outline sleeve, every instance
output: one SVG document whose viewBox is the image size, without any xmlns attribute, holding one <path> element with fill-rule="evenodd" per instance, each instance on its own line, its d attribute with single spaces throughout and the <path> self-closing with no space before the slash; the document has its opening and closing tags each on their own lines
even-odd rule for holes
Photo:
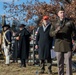
<svg viewBox="0 0 76 75">
<path fill-rule="evenodd" d="M 51 25 L 50 32 L 49 33 L 51 37 L 55 37 L 57 33 L 56 29 L 55 31 L 55 26 L 53 25 Z"/>
<path fill-rule="evenodd" d="M 72 25 L 71 29 L 72 27 L 72 37 L 75 42 L 76 40 L 76 28 L 74 23 L 72 22 L 71 26 Z"/>
<path fill-rule="evenodd" d="M 20 31 L 16 32 L 15 38 L 16 37 L 18 37 L 20 33 Z"/>
<path fill-rule="evenodd" d="M 26 34 L 29 38 L 30 36 L 31 35 L 29 31 L 25 28 L 25 36 Z"/>
<path fill-rule="evenodd" d="M 8 44 L 12 44 L 11 43 L 12 38 L 11 40 L 12 35 L 11 31 L 8 31 L 5 36 L 6 36 L 6 40 Z"/>
<path fill-rule="evenodd" d="M 76 28 L 74 24 L 75 23 L 70 24 L 72 25 L 71 29 L 72 27 L 72 40 L 73 48 L 72 48 L 74 52 L 76 49 Z"/>
<path fill-rule="evenodd" d="M 38 45 L 38 43 L 40 35 L 39 30 L 40 32 L 40 28 L 39 27 L 36 37 L 36 45 Z"/>
</svg>

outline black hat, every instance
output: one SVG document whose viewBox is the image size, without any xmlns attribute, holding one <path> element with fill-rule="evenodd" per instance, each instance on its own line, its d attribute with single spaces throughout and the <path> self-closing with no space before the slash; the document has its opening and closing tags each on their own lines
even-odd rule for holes
<svg viewBox="0 0 76 75">
<path fill-rule="evenodd" d="M 10 28 L 10 25 L 6 25 L 2 26 L 2 28 L 6 27 Z"/>
<path fill-rule="evenodd" d="M 59 11 L 65 11 L 63 7 L 64 6 L 60 6 L 57 10 L 57 14 Z"/>
<path fill-rule="evenodd" d="M 25 24 L 21 24 L 19 27 L 21 28 L 27 26 Z"/>
</svg>

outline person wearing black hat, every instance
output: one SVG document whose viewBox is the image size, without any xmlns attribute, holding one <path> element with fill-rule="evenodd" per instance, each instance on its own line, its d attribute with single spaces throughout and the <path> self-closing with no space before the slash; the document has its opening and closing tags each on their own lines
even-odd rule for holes
<svg viewBox="0 0 76 75">
<path fill-rule="evenodd" d="M 3 26 L 2 27 L 4 32 L 3 35 L 3 44 L 5 57 L 5 64 L 8 65 L 10 64 L 10 55 L 9 54 L 11 46 L 11 40 L 12 34 L 10 30 L 10 26 L 9 25 L 5 25 Z"/>
<path fill-rule="evenodd" d="M 65 11 L 63 7 L 59 8 L 59 9 L 57 13 L 58 15 L 58 20 L 57 18 L 56 22 L 53 23 L 50 30 L 50 36 L 56 37 L 55 38 L 55 49 L 54 49 L 56 52 L 57 61 L 58 69 L 58 75 L 64 75 L 64 59 L 65 57 L 66 71 L 66 75 L 72 75 L 72 39 L 73 35 L 76 35 L 76 31 L 75 26 L 72 20 L 68 18 L 66 18 L 65 13 Z"/>
<path fill-rule="evenodd" d="M 21 62 L 20 68 L 21 67 L 26 67 L 26 60 L 28 59 L 29 51 L 29 40 L 30 34 L 28 30 L 26 29 L 24 24 L 21 24 L 19 27 L 20 30 L 19 35 L 16 39 L 19 40 L 19 49 L 18 58 L 20 58 Z"/>
</svg>

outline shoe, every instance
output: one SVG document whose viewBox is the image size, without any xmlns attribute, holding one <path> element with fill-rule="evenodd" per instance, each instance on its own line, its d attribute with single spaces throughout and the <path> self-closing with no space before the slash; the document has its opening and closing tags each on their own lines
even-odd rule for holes
<svg viewBox="0 0 76 75">
<path fill-rule="evenodd" d="M 8 66 L 10 65 L 8 64 L 4 64 Z"/>
<path fill-rule="evenodd" d="M 21 63 L 20 68 L 25 67 L 27 66 L 22 64 Z"/>
<path fill-rule="evenodd" d="M 43 74 L 44 72 L 44 70 L 42 70 L 38 73 Z"/>
<path fill-rule="evenodd" d="M 21 64 L 20 67 L 21 68 L 24 66 Z"/>
<path fill-rule="evenodd" d="M 13 63 L 15 63 L 15 61 L 10 62 Z"/>
<path fill-rule="evenodd" d="M 9 64 L 6 65 L 9 66 Z"/>
<path fill-rule="evenodd" d="M 16 63 L 18 63 L 18 60 L 16 60 Z"/>
<path fill-rule="evenodd" d="M 26 64 L 23 64 L 23 67 L 26 67 Z"/>
</svg>

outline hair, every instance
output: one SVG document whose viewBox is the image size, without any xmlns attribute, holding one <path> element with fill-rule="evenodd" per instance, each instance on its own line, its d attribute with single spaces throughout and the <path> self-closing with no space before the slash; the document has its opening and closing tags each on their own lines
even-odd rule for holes
<svg viewBox="0 0 76 75">
<path fill-rule="evenodd" d="M 65 11 L 63 7 L 61 5 L 59 8 L 58 6 L 57 13 L 60 11 Z"/>
</svg>

